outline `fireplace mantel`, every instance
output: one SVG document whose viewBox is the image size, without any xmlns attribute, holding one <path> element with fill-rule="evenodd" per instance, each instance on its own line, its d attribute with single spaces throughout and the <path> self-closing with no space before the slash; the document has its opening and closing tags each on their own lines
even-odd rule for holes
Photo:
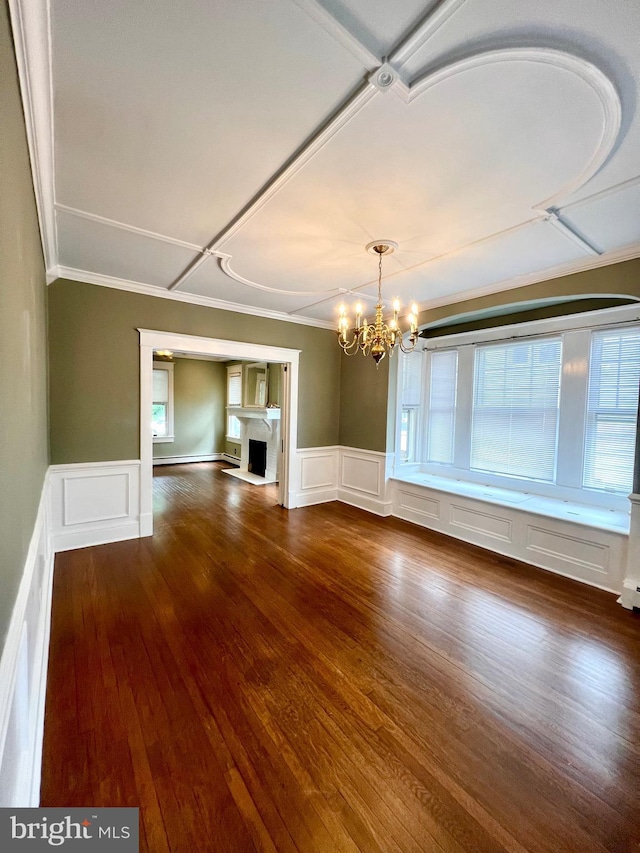
<svg viewBox="0 0 640 853">
<path fill-rule="evenodd" d="M 281 417 L 281 409 L 274 407 L 267 408 L 251 407 L 229 406 L 227 409 L 228 414 L 241 419 L 246 418 L 256 418 L 264 420 L 279 420 Z"/>
</svg>

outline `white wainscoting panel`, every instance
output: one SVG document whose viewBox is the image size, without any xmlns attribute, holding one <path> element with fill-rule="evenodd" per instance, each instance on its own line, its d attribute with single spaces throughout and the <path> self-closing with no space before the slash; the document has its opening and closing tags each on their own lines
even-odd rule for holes
<svg viewBox="0 0 640 853">
<path fill-rule="evenodd" d="M 298 481 L 300 485 L 295 504 L 300 507 L 336 500 L 337 496 L 337 487 L 339 447 L 335 446 L 299 449 L 297 453 L 300 469 Z"/>
<path fill-rule="evenodd" d="M 500 512 L 494 512 L 481 511 L 456 504 L 450 504 L 450 525 L 455 528 L 461 528 L 467 531 L 481 534 L 489 538 L 507 542 L 512 542 L 512 524 L 510 520 L 503 517 Z"/>
<path fill-rule="evenodd" d="M 504 505 L 472 498 L 417 484 L 395 480 L 390 480 L 390 488 L 394 516 L 472 543 L 496 552 L 612 592 L 620 592 L 622 588 L 629 536 L 622 532 L 536 513 L 516 505 Z"/>
<path fill-rule="evenodd" d="M 383 516 L 392 515 L 392 502 L 387 496 L 387 482 L 394 454 L 344 447 L 340 447 L 339 459 L 338 500 Z"/>
<path fill-rule="evenodd" d="M 54 552 L 134 538 L 140 536 L 140 463 L 137 459 L 119 462 L 82 463 L 69 465 L 53 465 L 50 470 L 52 540 Z"/>
<path fill-rule="evenodd" d="M 49 645 L 53 560 L 49 531 L 49 506 L 48 491 L 50 483 L 48 476 L 44 480 L 39 509 L 20 585 L 0 662 L 0 807 L 35 807 L 39 805 L 39 799 L 47 669 Z"/>
<path fill-rule="evenodd" d="M 402 513 L 410 513 L 415 515 L 416 519 L 422 517 L 433 520 L 439 520 L 441 516 L 441 500 L 403 488 L 403 484 L 397 483 L 395 498 L 400 517 L 404 517 Z"/>
</svg>

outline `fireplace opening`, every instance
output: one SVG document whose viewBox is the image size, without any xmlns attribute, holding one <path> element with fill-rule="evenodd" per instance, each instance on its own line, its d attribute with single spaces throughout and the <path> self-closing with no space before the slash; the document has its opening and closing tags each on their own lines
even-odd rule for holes
<svg viewBox="0 0 640 853">
<path fill-rule="evenodd" d="M 264 477 L 266 473 L 267 449 L 267 442 L 249 439 L 248 471 L 258 476 Z"/>
</svg>

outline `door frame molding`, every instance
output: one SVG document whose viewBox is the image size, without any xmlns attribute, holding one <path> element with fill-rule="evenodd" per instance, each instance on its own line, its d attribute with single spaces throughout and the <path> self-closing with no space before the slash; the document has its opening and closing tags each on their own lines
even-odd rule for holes
<svg viewBox="0 0 640 853">
<path fill-rule="evenodd" d="M 225 340 L 177 333 L 139 328 L 140 342 L 140 456 L 141 462 L 140 481 L 140 536 L 150 536 L 153 532 L 153 445 L 150 419 L 152 402 L 153 354 L 154 349 L 167 349 L 183 353 L 283 364 L 287 366 L 281 404 L 282 467 L 279 492 L 280 503 L 287 509 L 295 508 L 298 489 L 296 455 L 297 450 L 299 350 L 238 341 Z"/>
</svg>

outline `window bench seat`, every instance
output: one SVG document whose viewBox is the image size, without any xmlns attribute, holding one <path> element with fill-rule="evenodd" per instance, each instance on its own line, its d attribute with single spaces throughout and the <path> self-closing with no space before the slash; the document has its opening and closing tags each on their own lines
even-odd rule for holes
<svg viewBox="0 0 640 853">
<path fill-rule="evenodd" d="M 562 500 L 542 497 L 523 492 L 424 473 L 408 473 L 404 476 L 394 475 L 390 481 L 393 515 L 520 560 L 591 584 L 613 592 L 621 590 L 629 529 L 629 514 Z"/>
<path fill-rule="evenodd" d="M 418 473 L 405 476 L 393 476 L 394 480 L 425 486 L 431 489 L 476 499 L 484 502 L 517 508 L 534 514 L 557 518 L 596 528 L 625 534 L 629 533 L 630 516 L 628 512 L 610 510 L 553 498 L 547 498 L 524 492 L 433 475 Z"/>
</svg>

